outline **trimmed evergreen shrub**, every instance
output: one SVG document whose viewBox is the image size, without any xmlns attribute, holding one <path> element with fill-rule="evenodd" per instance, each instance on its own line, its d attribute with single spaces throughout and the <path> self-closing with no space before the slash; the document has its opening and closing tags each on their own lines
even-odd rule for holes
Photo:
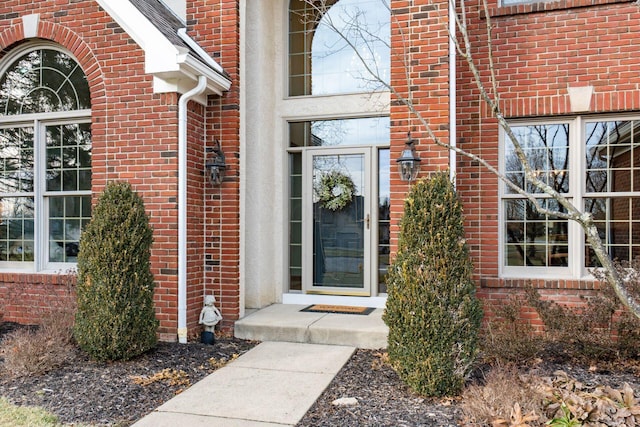
<svg viewBox="0 0 640 427">
<path fill-rule="evenodd" d="M 477 355 L 478 335 L 482 316 L 482 312 L 472 279 L 472 266 L 464 236 L 462 207 L 454 188 L 446 173 L 437 173 L 432 179 L 418 181 L 412 188 L 405 201 L 396 257 L 389 269 L 388 282 L 388 297 L 383 319 L 389 327 L 388 350 L 390 361 L 401 378 L 413 389 L 422 395 L 433 396 L 453 395 L 459 393 Z"/>
<path fill-rule="evenodd" d="M 78 259 L 77 310 L 74 335 L 80 347 L 97 360 L 128 360 L 156 346 L 158 325 L 153 302 L 154 279 L 150 269 L 150 248 L 153 240 L 152 233 L 142 200 L 125 181 L 107 184 L 94 209 L 91 221 L 82 234 Z"/>
</svg>

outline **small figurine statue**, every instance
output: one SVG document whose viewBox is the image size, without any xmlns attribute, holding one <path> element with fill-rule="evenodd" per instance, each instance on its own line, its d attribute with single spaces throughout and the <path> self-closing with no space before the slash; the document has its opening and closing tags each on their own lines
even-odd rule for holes
<svg viewBox="0 0 640 427">
<path fill-rule="evenodd" d="M 204 299 L 204 306 L 200 314 L 199 323 L 204 325 L 204 331 L 202 332 L 201 341 L 206 344 L 213 344 L 215 341 L 214 332 L 215 326 L 222 318 L 220 311 L 216 308 L 214 304 L 216 300 L 213 295 L 206 295 Z"/>
</svg>

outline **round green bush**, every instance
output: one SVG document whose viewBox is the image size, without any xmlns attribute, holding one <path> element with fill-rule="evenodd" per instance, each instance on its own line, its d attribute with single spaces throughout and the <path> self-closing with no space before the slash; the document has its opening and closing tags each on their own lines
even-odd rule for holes
<svg viewBox="0 0 640 427">
<path fill-rule="evenodd" d="M 92 219 L 82 234 L 78 258 L 77 309 L 74 336 L 80 347 L 96 360 L 127 360 L 156 346 L 158 324 L 153 303 L 154 279 L 150 269 L 150 248 L 153 241 L 152 230 L 141 199 L 126 182 L 113 182 L 107 184 L 94 209 Z"/>
<path fill-rule="evenodd" d="M 402 379 L 419 394 L 430 396 L 456 395 L 460 391 L 477 353 L 478 337 L 482 314 L 472 278 L 472 266 L 464 236 L 464 222 L 462 206 L 447 173 L 437 173 L 432 179 L 418 181 L 411 189 L 405 202 L 397 253 L 389 270 L 388 283 L 388 297 L 383 318 L 389 328 L 388 349 L 390 361 Z"/>
</svg>

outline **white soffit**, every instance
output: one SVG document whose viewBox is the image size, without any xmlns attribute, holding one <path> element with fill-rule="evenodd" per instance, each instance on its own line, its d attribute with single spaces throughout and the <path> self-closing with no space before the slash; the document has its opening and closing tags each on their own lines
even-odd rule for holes
<svg viewBox="0 0 640 427">
<path fill-rule="evenodd" d="M 231 83 L 228 79 L 199 60 L 189 53 L 188 49 L 172 44 L 156 26 L 151 22 L 128 0 L 95 0 L 102 7 L 145 52 L 145 72 L 154 76 L 154 92 L 176 92 L 183 93 L 194 86 L 198 80 L 198 76 L 202 75 L 207 78 L 207 90 L 200 98 L 193 98 L 206 106 L 206 95 L 211 94 L 220 95 L 230 87 Z"/>
</svg>

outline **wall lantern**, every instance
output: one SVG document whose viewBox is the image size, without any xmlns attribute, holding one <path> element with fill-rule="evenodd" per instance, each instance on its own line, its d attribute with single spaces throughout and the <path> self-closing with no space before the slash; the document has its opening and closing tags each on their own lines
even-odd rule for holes
<svg viewBox="0 0 640 427">
<path fill-rule="evenodd" d="M 210 180 L 213 185 L 217 186 L 221 184 L 224 178 L 225 173 L 227 166 L 225 160 L 225 156 L 220 147 L 219 141 L 217 141 L 214 147 L 207 148 L 207 153 L 212 153 L 211 159 L 207 154 L 206 172 Z"/>
<path fill-rule="evenodd" d="M 405 148 L 402 152 L 401 156 L 396 161 L 398 165 L 398 171 L 402 180 L 411 182 L 416 179 L 420 168 L 420 164 L 421 160 L 418 156 L 415 149 L 415 140 L 411 138 L 411 134 L 409 131 L 405 144 Z"/>
</svg>

